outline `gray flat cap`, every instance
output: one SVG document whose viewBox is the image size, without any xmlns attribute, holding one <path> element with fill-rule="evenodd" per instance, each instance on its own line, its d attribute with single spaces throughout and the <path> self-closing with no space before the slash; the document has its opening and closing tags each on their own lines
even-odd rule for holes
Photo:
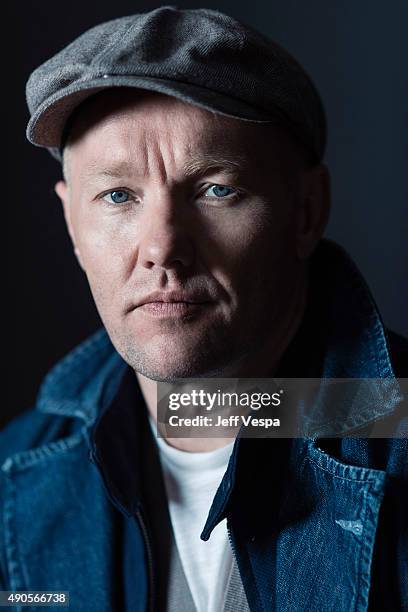
<svg viewBox="0 0 408 612">
<path fill-rule="evenodd" d="M 86 31 L 65 48 L 32 72 L 26 86 L 27 101 L 31 116 L 27 128 L 27 138 L 31 143 L 48 149 L 60 161 L 64 129 L 71 114 L 85 99 L 108 87 L 134 87 L 168 94 L 188 103 L 225 115 L 248 121 L 277 123 L 286 125 L 311 154 L 316 162 L 322 160 L 326 142 L 326 122 L 324 110 L 318 93 L 310 79 L 298 62 L 277 44 L 253 29 L 218 11 L 206 9 L 180 10 L 172 6 L 163 6 L 152 11 L 119 18 L 98 25 Z"/>
</svg>

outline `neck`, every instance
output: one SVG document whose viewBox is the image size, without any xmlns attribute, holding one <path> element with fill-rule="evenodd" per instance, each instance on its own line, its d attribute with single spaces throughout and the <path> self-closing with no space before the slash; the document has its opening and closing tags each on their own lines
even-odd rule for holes
<svg viewBox="0 0 408 612">
<path fill-rule="evenodd" d="M 261 378 L 273 376 L 282 357 L 292 340 L 302 320 L 306 305 L 307 286 L 305 282 L 297 293 L 297 299 L 292 301 L 293 306 L 288 311 L 283 323 L 281 322 L 262 349 L 258 351 L 243 363 L 225 369 L 222 373 L 222 377 L 229 378 L 249 378 L 254 377 Z M 231 442 L 231 438 L 169 438 L 164 438 L 168 444 L 183 451 L 192 452 L 206 452 L 225 446 Z M 136 372 L 139 384 L 150 414 L 157 424 L 157 382 Z"/>
</svg>

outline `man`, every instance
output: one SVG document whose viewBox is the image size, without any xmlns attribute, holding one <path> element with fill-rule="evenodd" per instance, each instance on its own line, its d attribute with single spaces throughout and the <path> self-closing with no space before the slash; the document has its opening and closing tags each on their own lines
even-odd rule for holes
<svg viewBox="0 0 408 612">
<path fill-rule="evenodd" d="M 404 375 L 405 340 L 386 330 L 364 281 L 342 248 L 322 239 L 329 212 L 329 177 L 323 159 L 326 136 L 324 113 L 318 94 L 304 71 L 286 52 L 257 33 L 217 11 L 164 8 L 95 26 L 35 71 L 28 82 L 27 93 L 31 116 L 27 134 L 32 143 L 46 147 L 63 163 L 63 178 L 56 186 L 77 258 L 87 276 L 104 328 L 55 366 L 43 383 L 36 407 L 13 421 L 1 436 L 1 588 L 13 591 L 68 591 L 72 610 L 270 611 L 402 609 L 408 600 L 406 529 L 407 442 L 403 436 L 404 408 L 393 382 Z M 155 438 L 156 382 L 187 378 L 264 378 L 275 377 L 384 379 L 387 393 L 379 405 L 361 398 L 350 403 L 348 417 L 341 422 L 341 438 L 250 439 L 241 437 Z M 391 437 L 370 439 L 363 434 L 374 421 L 382 423 Z M 357 429 L 361 437 L 346 436 Z"/>
</svg>

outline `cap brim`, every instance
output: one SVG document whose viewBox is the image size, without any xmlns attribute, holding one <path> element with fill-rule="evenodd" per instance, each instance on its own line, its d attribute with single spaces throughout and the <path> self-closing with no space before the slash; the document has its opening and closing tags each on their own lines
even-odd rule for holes
<svg viewBox="0 0 408 612">
<path fill-rule="evenodd" d="M 89 97 L 105 89 L 115 87 L 133 87 L 166 94 L 177 98 L 187 103 L 227 116 L 253 122 L 270 122 L 276 119 L 276 108 L 268 112 L 261 109 L 257 109 L 239 100 L 213 90 L 167 79 L 145 77 L 110 75 L 84 82 L 74 83 L 46 100 L 36 111 L 32 116 L 28 124 L 26 134 L 29 141 L 35 145 L 59 150 L 61 143 L 61 138 L 65 124 L 71 114 L 79 104 Z"/>
</svg>

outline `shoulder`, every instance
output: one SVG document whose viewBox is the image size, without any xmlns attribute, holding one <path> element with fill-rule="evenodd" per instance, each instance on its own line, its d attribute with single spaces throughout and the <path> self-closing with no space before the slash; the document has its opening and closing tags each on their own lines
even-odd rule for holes
<svg viewBox="0 0 408 612">
<path fill-rule="evenodd" d="M 21 457 L 25 454 L 34 457 L 34 449 L 44 449 L 44 453 L 76 443 L 97 417 L 99 410 L 109 403 L 114 395 L 125 365 L 114 349 L 104 329 L 101 329 L 76 347 L 58 362 L 47 374 L 40 387 L 35 406 L 16 417 L 0 432 L 0 468 L 11 457 Z"/>
<path fill-rule="evenodd" d="M 68 436 L 72 433 L 73 424 L 72 419 L 62 416 L 41 413 L 34 408 L 25 411 L 10 421 L 0 433 L 0 467 L 6 459 L 15 454 L 43 446 L 49 443 Z"/>
</svg>

